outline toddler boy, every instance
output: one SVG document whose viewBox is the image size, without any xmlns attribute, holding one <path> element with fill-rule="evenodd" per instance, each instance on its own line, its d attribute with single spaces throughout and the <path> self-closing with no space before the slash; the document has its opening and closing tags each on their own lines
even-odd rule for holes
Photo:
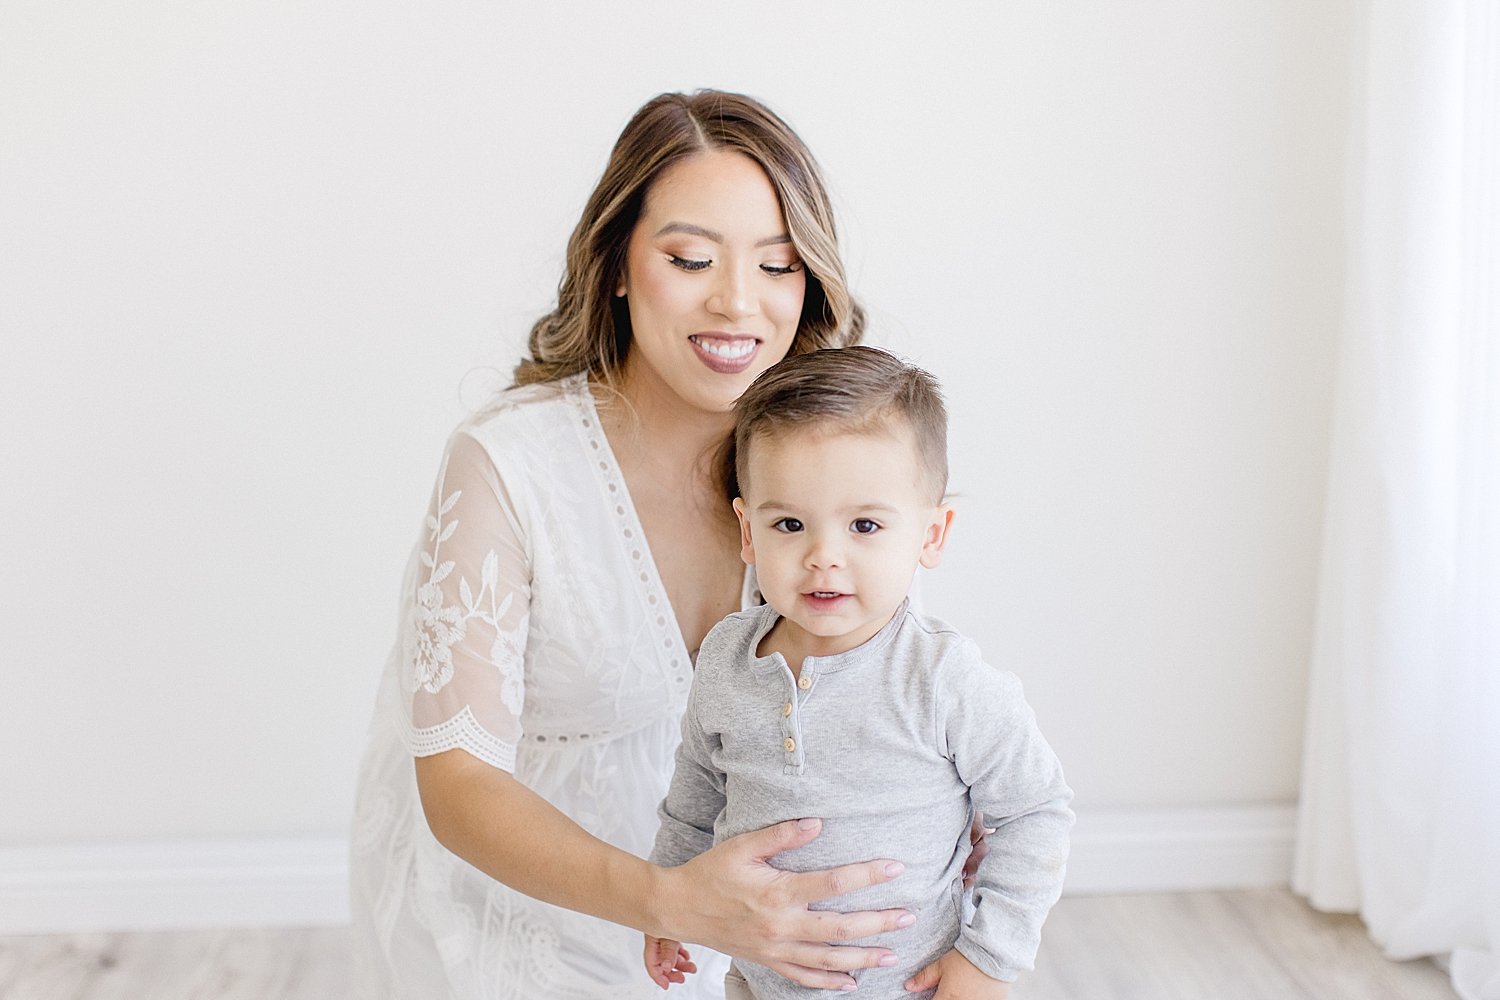
<svg viewBox="0 0 1500 1000">
<path fill-rule="evenodd" d="M 918 917 L 914 926 L 860 942 L 896 951 L 897 966 L 855 971 L 859 995 L 872 999 L 940 995 L 1003 999 L 1017 973 L 1032 967 L 1043 920 L 1060 893 L 1071 823 L 1071 793 L 1014 676 L 984 664 L 976 647 L 944 622 L 912 611 L 906 599 L 916 568 L 937 566 L 954 514 L 946 503 L 946 414 L 932 377 L 877 349 L 857 347 L 792 356 L 761 375 L 736 405 L 735 453 L 743 559 L 754 566 L 765 606 L 729 616 L 702 643 L 652 861 L 680 865 L 720 840 L 791 818 L 821 817 L 820 837 L 773 860 L 784 870 L 807 871 L 884 856 L 905 862 L 903 877 L 825 901 L 818 907 L 846 911 L 904 907 Z M 726 1000 L 802 1000 L 815 994 L 762 966 L 736 959 L 726 980 Z M 646 936 L 647 970 L 662 987 L 691 969 L 680 943 Z M 965 923 L 962 876 L 975 811 L 994 832 L 975 874 L 972 919 Z"/>
</svg>

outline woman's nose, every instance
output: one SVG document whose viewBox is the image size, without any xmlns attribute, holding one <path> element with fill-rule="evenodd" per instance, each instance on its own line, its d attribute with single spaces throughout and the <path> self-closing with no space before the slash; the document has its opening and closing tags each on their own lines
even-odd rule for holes
<svg viewBox="0 0 1500 1000">
<path fill-rule="evenodd" d="M 737 320 L 753 314 L 755 310 L 755 306 L 749 278 L 740 267 L 725 266 L 719 272 L 707 305 L 713 313 Z"/>
</svg>

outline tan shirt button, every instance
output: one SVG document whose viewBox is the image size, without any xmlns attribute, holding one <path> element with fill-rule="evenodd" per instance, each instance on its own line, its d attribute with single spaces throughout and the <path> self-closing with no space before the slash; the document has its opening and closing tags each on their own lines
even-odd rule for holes
<svg viewBox="0 0 1500 1000">
<path fill-rule="evenodd" d="M 812 681 L 811 677 L 804 675 L 799 678 L 798 683 L 799 688 L 806 690 L 811 687 Z"/>
<path fill-rule="evenodd" d="M 796 746 L 794 738 L 788 737 L 784 740 L 785 751 L 790 752 L 794 751 Z"/>
<path fill-rule="evenodd" d="M 783 713 L 784 717 L 790 715 L 794 706 L 789 702 L 788 702 L 783 705 Z"/>
</svg>

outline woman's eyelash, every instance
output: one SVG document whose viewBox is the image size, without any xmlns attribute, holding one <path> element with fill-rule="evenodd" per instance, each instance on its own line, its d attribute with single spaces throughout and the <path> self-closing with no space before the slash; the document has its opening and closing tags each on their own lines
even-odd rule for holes
<svg viewBox="0 0 1500 1000">
<path fill-rule="evenodd" d="M 669 254 L 668 259 L 673 266 L 688 272 L 698 272 L 709 268 L 713 263 L 713 259 L 691 259 Z M 795 273 L 803 267 L 799 262 L 787 265 L 761 264 L 761 269 L 770 275 L 779 276 Z"/>
</svg>

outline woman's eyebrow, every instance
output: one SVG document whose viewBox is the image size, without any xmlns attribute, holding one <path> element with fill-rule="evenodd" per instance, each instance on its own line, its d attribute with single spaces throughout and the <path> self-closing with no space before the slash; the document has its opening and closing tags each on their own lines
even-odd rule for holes
<svg viewBox="0 0 1500 1000">
<path fill-rule="evenodd" d="M 655 233 L 656 237 L 672 234 L 679 233 L 701 237 L 720 244 L 725 242 L 724 236 L 718 232 L 695 224 L 682 222 L 670 222 Z M 758 248 L 767 246 L 790 243 L 792 238 L 787 234 L 783 233 L 760 240 L 754 246 Z"/>
</svg>

